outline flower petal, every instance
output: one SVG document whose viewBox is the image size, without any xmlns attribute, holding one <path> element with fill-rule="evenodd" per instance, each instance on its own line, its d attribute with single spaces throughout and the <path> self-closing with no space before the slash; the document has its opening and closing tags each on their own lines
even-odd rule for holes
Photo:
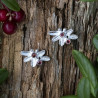
<svg viewBox="0 0 98 98">
<path fill-rule="evenodd" d="M 41 57 L 45 54 L 45 50 L 41 50 L 43 51 L 39 51 L 37 54 L 37 57 Z"/>
<path fill-rule="evenodd" d="M 37 65 L 38 59 L 36 58 L 32 58 L 31 62 L 31 66 L 34 67 Z"/>
<path fill-rule="evenodd" d="M 30 57 L 26 57 L 24 58 L 24 62 L 27 62 L 31 60 L 32 59 L 31 55 Z"/>
<path fill-rule="evenodd" d="M 71 35 L 67 38 L 72 39 L 73 39 L 73 40 L 78 38 L 78 36 L 74 34 Z"/>
<path fill-rule="evenodd" d="M 61 27 L 60 29 L 59 27 L 58 31 L 62 31 Z"/>
<path fill-rule="evenodd" d="M 65 42 L 69 39 L 68 38 L 64 38 L 64 43 L 67 43 Z"/>
<path fill-rule="evenodd" d="M 20 54 L 24 56 L 31 56 L 31 52 L 29 51 L 21 51 L 21 53 Z"/>
<path fill-rule="evenodd" d="M 60 36 L 56 36 L 52 38 L 53 43 L 54 42 L 59 40 L 60 39 L 62 38 Z"/>
<path fill-rule="evenodd" d="M 40 60 L 43 61 L 49 61 L 50 59 L 51 58 L 47 56 L 43 56 L 43 58 L 42 56 Z"/>
<path fill-rule="evenodd" d="M 53 32 L 55 33 L 50 33 L 54 31 L 51 31 L 50 31 L 49 35 L 56 36 L 60 35 L 61 31 L 55 31 Z"/>
<path fill-rule="evenodd" d="M 33 53 L 35 51 L 32 49 L 29 51 Z"/>
<path fill-rule="evenodd" d="M 35 49 L 35 53 L 36 53 L 38 52 L 38 48 L 36 51 Z"/>
<path fill-rule="evenodd" d="M 65 35 L 69 36 L 70 36 L 70 35 L 73 31 L 74 30 L 70 29 L 66 31 L 68 33 Z"/>
<path fill-rule="evenodd" d="M 67 40 L 67 38 L 64 38 L 64 37 L 59 40 L 59 45 L 63 46 Z"/>
<path fill-rule="evenodd" d="M 65 29 L 64 27 L 63 32 L 66 32 L 66 28 Z"/>
</svg>

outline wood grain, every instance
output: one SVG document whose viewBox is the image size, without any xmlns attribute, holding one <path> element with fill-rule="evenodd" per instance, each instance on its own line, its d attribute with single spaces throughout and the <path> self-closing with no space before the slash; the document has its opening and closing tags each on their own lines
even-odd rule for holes
<svg viewBox="0 0 98 98">
<path fill-rule="evenodd" d="M 9 79 L 7 81 L 3 86 L 2 88 L 2 92 L 4 92 L 2 98 L 59 98 L 64 95 L 75 94 L 77 84 L 81 76 L 78 68 L 72 56 L 72 49 L 76 49 L 85 53 L 90 59 L 94 61 L 96 56 L 96 51 L 92 43 L 92 39 L 94 35 L 98 33 L 98 2 L 96 2 L 86 3 L 75 0 L 18 0 L 18 2 L 23 10 L 25 11 L 26 15 L 26 19 L 23 23 L 19 24 L 16 33 L 10 36 L 4 34 L 3 45 L 2 66 L 3 67 L 8 69 L 10 73 Z M 46 55 L 50 56 L 51 60 L 52 61 L 46 62 L 40 67 L 36 66 L 38 67 L 33 68 L 30 66 L 30 62 L 26 63 L 23 62 L 23 57 L 19 53 L 23 50 L 27 51 L 31 49 L 36 49 L 38 48 L 40 50 L 45 49 L 46 51 Z M 65 45 L 62 47 L 58 45 L 58 42 L 54 43 L 52 43 L 51 38 L 48 33 L 51 30 L 56 30 L 59 28 L 64 28 L 64 27 L 68 29 L 72 28 L 74 31 L 74 33 L 78 35 L 79 39 L 75 41 L 72 41 L 71 45 Z"/>
</svg>

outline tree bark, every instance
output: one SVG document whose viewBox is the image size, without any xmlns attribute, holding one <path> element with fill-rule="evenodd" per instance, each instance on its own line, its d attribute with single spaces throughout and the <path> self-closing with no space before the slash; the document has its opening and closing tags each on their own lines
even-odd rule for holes
<svg viewBox="0 0 98 98">
<path fill-rule="evenodd" d="M 6 83 L 4 84 L 3 85 L 2 90 L 4 93 L 1 98 L 59 98 L 64 95 L 75 94 L 77 84 L 81 76 L 79 70 L 79 69 L 76 65 L 72 55 L 72 49 L 76 49 L 83 52 L 93 61 L 95 60 L 96 55 L 96 51 L 92 43 L 92 39 L 94 35 L 98 33 L 98 2 L 85 3 L 78 0 L 18 0 L 18 2 L 23 10 L 25 11 L 26 15 L 26 19 L 23 23 L 19 24 L 16 33 L 10 36 L 4 34 L 3 42 L 2 59 L 2 67 L 7 68 L 10 74 L 8 79 Z M 41 66 L 39 67 L 37 66 L 33 68 L 31 67 L 30 62 L 26 63 L 23 62 L 23 58 L 20 54 L 21 50 L 28 51 L 31 49 L 38 49 L 40 50 L 45 49 L 46 51 L 46 55 L 47 55 L 52 59 L 48 62 L 46 62 Z M 69 29 L 71 28 L 73 29 L 75 34 L 79 36 L 78 40 L 74 41 L 69 45 L 65 45 L 62 47 L 58 45 L 58 42 L 54 43 L 51 40 L 52 37 L 47 33 L 51 30 L 56 30 L 59 28 L 65 28 Z"/>
</svg>

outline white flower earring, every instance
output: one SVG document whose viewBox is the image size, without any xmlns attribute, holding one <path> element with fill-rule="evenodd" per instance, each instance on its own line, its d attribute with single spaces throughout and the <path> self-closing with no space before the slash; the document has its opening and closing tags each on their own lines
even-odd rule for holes
<svg viewBox="0 0 98 98">
<path fill-rule="evenodd" d="M 35 51 L 32 49 L 29 51 L 21 51 L 21 55 L 26 56 L 28 56 L 24 58 L 24 62 L 32 61 L 31 62 L 31 66 L 34 67 L 37 65 L 42 65 L 42 62 L 45 61 L 49 61 L 51 59 L 47 56 L 44 56 L 45 52 L 45 50 L 40 51 L 36 50 Z"/>
<path fill-rule="evenodd" d="M 53 43 L 54 42 L 59 40 L 59 45 L 63 46 L 65 43 L 68 44 L 72 43 L 71 42 L 71 39 L 74 40 L 78 38 L 78 36 L 74 34 L 72 34 L 73 30 L 72 29 L 66 30 L 65 27 L 62 31 L 62 29 L 58 29 L 58 31 L 51 31 L 50 30 L 49 35 L 55 36 L 52 38 Z"/>
</svg>

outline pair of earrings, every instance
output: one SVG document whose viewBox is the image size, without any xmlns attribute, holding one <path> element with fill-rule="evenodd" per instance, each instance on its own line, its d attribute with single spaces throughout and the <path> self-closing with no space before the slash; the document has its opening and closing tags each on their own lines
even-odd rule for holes
<svg viewBox="0 0 98 98">
<path fill-rule="evenodd" d="M 71 33 L 74 31 L 72 29 L 66 30 L 65 27 L 62 31 L 62 29 L 58 29 L 57 31 L 50 31 L 49 34 L 50 35 L 54 36 L 52 39 L 53 42 L 55 42 L 59 40 L 59 45 L 62 46 L 66 43 L 66 44 L 70 44 L 71 42 L 71 40 L 75 40 L 79 37 L 76 35 Z M 45 55 L 45 50 L 40 51 L 36 50 L 35 51 L 32 49 L 29 51 L 21 51 L 21 55 L 26 56 L 28 56 L 24 58 L 24 62 L 32 61 L 31 62 L 31 66 L 34 67 L 37 65 L 42 65 L 42 62 L 45 61 L 49 61 L 50 59 L 51 58 L 47 56 L 43 56 Z"/>
</svg>

